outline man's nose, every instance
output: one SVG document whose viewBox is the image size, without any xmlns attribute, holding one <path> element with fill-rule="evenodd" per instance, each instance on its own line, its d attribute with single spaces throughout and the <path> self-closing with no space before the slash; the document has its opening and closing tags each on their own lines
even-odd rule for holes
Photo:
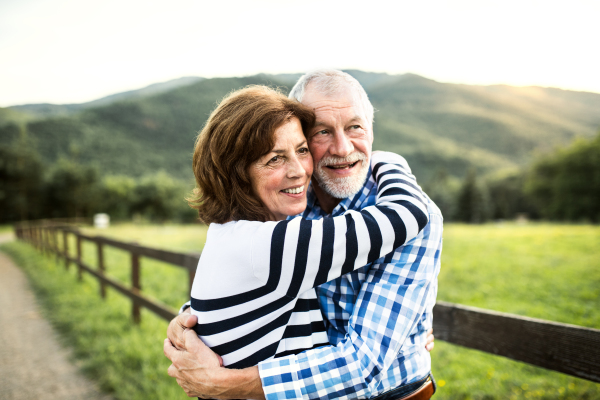
<svg viewBox="0 0 600 400">
<path fill-rule="evenodd" d="M 330 147 L 329 151 L 331 155 L 341 157 L 346 157 L 354 151 L 354 147 L 353 144 L 343 131 L 336 131 L 333 137 L 333 141 Z"/>
</svg>

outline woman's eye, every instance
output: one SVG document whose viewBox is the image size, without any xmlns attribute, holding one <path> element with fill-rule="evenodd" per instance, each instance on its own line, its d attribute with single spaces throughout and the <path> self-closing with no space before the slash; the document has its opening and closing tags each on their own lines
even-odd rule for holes
<svg viewBox="0 0 600 400">
<path fill-rule="evenodd" d="M 280 162 L 281 156 L 275 156 L 269 160 L 268 163 L 268 164 L 277 163 L 279 160 Z"/>
<path fill-rule="evenodd" d="M 307 154 L 309 153 L 309 149 L 305 147 L 301 148 L 299 150 L 300 155 L 301 154 Z"/>
</svg>

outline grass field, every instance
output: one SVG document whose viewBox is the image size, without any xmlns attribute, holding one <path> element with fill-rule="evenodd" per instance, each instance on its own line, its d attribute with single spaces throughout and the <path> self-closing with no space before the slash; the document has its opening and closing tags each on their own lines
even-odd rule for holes
<svg viewBox="0 0 600 400">
<path fill-rule="evenodd" d="M 521 225 L 507 223 L 478 226 L 447 224 L 445 230 L 438 299 L 495 310 L 596 328 L 600 328 L 600 245 L 600 227 L 587 225 L 532 224 Z M 48 257 L 42 257 L 25 244 L 15 243 L 2 246 L 26 270 L 52 321 L 68 343 L 72 344 L 86 371 L 98 380 L 104 389 L 121 399 L 183 399 L 187 397 L 165 372 L 170 362 L 162 355 L 162 345 L 167 323 L 143 311 L 141 327 L 134 327 L 130 321 L 130 302 L 110 289 L 107 302 L 98 297 L 98 284 L 88 276 L 82 284 L 77 283 L 74 268 L 66 273 L 63 264 L 56 264 Z M 600 385 L 528 365 L 438 341 L 432 354 L 434 374 L 440 385 L 436 399 L 505 399 L 530 398 L 553 399 L 600 399 Z M 90 229 L 86 231 L 161 248 L 188 251 L 200 251 L 205 240 L 206 228 L 202 226 L 138 226 L 129 224 L 115 226 L 103 231 Z M 175 308 L 187 298 L 187 274 L 183 270 L 150 260 L 142 259 L 142 290 Z M 129 260 L 126 252 L 108 249 L 105 256 L 108 274 L 129 283 Z M 84 257 L 90 265 L 95 265 L 95 249 L 91 244 L 83 247 Z"/>
</svg>

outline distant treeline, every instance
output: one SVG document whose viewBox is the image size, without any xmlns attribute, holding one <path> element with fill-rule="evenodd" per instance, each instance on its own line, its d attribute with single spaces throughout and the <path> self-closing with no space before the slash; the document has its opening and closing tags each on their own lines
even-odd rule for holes
<svg viewBox="0 0 600 400">
<path fill-rule="evenodd" d="M 92 165 L 83 165 L 71 159 L 64 158 L 51 165 L 46 165 L 25 139 L 10 145 L 0 145 L 0 223 L 47 218 L 89 217 L 96 213 L 108 213 L 113 220 L 129 220 L 133 218 L 161 222 L 167 221 L 192 222 L 196 220 L 196 211 L 188 207 L 184 199 L 193 186 L 175 178 L 163 171 L 149 173 L 139 178 L 121 175 L 109 175 L 101 176 L 100 169 Z"/>
<path fill-rule="evenodd" d="M 80 164 L 73 159 L 63 158 L 51 165 L 46 165 L 26 139 L 22 138 L 9 145 L 0 145 L 0 223 L 43 218 L 66 217 L 88 217 L 99 212 L 108 213 L 114 221 L 138 218 L 154 221 L 193 222 L 196 218 L 195 211 L 189 208 L 184 199 L 193 187 L 192 183 L 179 180 L 163 171 L 147 174 L 138 178 L 121 175 L 102 175 L 98 167 Z M 543 219 L 600 223 L 600 132 L 593 140 L 578 139 L 569 146 L 537 158 L 529 167 L 511 172 L 483 177 L 477 175 L 475 169 L 471 169 L 461 181 L 440 170 L 426 183 L 421 183 L 425 190 L 441 209 L 446 221 L 460 221 L 470 223 L 481 223 L 489 220 L 514 219 L 522 215 L 532 219 Z"/>
<path fill-rule="evenodd" d="M 561 221 L 585 222 L 600 223 L 600 131 L 594 139 L 576 139 L 571 145 L 538 157 L 530 166 L 509 172 L 500 172 L 483 178 L 477 176 L 475 169 L 471 169 L 460 183 L 454 180 L 442 170 L 437 173 L 431 181 L 424 185 L 425 190 L 441 209 L 446 221 L 457 221 L 471 223 L 481 223 L 489 220 L 512 219 L 520 217 Z"/>
</svg>

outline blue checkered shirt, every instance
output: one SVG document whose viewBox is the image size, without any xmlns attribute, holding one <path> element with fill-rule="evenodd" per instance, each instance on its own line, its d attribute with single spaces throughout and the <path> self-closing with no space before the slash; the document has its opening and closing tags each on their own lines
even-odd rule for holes
<svg viewBox="0 0 600 400">
<path fill-rule="evenodd" d="M 317 292 L 331 345 L 276 359 L 264 361 L 258 365 L 266 400 L 293 399 L 340 399 L 371 398 L 398 386 L 416 381 L 426 376 L 431 370 L 430 354 L 425 350 L 426 333 L 432 326 L 432 310 L 435 303 L 442 245 L 442 215 L 435 204 L 428 200 L 429 222 L 418 236 L 393 252 L 360 269 L 317 287 Z M 330 215 L 337 216 L 350 209 L 358 210 L 375 204 L 376 184 L 370 173 L 362 190 L 354 196 L 340 202 Z M 308 219 L 323 218 L 326 214 L 319 206 L 311 187 L 308 194 L 308 206 L 302 216 Z"/>
</svg>

